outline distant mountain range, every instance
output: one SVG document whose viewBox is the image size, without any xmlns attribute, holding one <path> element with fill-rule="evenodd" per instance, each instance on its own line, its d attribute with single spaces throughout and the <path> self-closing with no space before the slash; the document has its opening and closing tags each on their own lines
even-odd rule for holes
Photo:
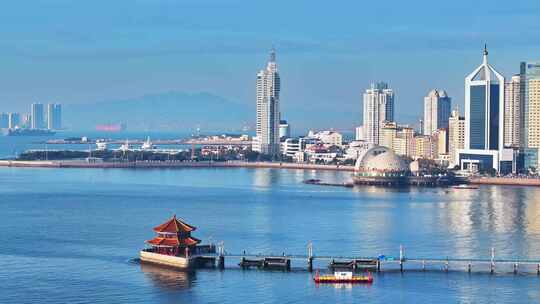
<svg viewBox="0 0 540 304">
<path fill-rule="evenodd" d="M 126 123 L 128 131 L 183 131 L 192 132 L 199 126 L 203 132 L 221 131 L 226 132 L 241 132 L 246 125 L 250 127 L 250 133 L 254 133 L 255 117 L 255 102 L 249 103 L 242 103 L 209 93 L 190 93 L 174 91 L 165 93 L 148 95 L 128 99 L 104 101 L 94 103 L 76 104 L 65 104 L 63 111 L 63 120 L 66 127 L 73 130 L 94 130 L 96 125 L 103 124 Z M 288 100 L 282 100 L 282 118 L 288 121 L 294 135 L 306 134 L 308 129 L 330 129 L 353 131 L 361 123 L 360 104 L 352 109 L 331 104 L 318 105 L 314 104 L 297 104 Z"/>
<path fill-rule="evenodd" d="M 129 131 L 181 130 L 193 130 L 200 126 L 201 130 L 240 130 L 246 125 L 253 125 L 254 117 L 254 107 L 247 106 L 209 93 L 195 93 L 173 92 L 159 94 L 147 95 L 135 98 L 82 104 L 64 104 L 63 114 L 64 124 L 71 129 L 86 130 L 93 130 L 97 124 L 120 123 L 126 123 Z"/>
</svg>

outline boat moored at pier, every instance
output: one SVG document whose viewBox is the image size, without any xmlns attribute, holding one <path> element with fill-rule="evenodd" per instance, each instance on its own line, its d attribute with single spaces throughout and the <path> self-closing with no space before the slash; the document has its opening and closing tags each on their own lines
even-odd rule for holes
<svg viewBox="0 0 540 304">
<path fill-rule="evenodd" d="M 373 282 L 373 278 L 370 272 L 366 275 L 355 275 L 351 272 L 337 271 L 332 275 L 320 275 L 318 270 L 313 278 L 315 283 L 347 283 L 351 284 L 360 283 L 368 283 L 368 284 Z"/>
</svg>

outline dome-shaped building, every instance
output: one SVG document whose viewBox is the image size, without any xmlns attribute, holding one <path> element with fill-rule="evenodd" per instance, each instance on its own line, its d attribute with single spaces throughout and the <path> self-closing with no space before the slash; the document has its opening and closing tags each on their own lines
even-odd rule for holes
<svg viewBox="0 0 540 304">
<path fill-rule="evenodd" d="M 367 151 L 362 158 L 359 158 L 356 163 L 354 177 L 355 184 L 371 184 L 398 185 L 407 183 L 407 179 L 410 174 L 409 165 L 401 157 L 397 155 L 391 150 L 385 147 L 374 147 Z"/>
</svg>

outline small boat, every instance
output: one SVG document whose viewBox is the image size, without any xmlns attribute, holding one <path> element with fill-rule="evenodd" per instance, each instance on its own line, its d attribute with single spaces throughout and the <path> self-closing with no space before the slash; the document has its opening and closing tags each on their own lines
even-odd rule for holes
<svg viewBox="0 0 540 304">
<path fill-rule="evenodd" d="M 478 189 L 478 186 L 471 185 L 465 184 L 459 184 L 461 185 L 456 185 L 451 188 L 458 189 Z"/>
<path fill-rule="evenodd" d="M 338 271 L 331 275 L 319 275 L 319 272 L 317 271 L 313 279 L 317 283 L 373 283 L 373 278 L 368 271 L 368 275 L 364 275 L 358 276 L 355 275 L 351 272 L 346 272 Z"/>
</svg>

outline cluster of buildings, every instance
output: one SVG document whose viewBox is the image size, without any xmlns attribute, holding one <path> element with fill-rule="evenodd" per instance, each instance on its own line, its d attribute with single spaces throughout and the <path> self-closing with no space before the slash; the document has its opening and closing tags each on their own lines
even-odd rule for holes
<svg viewBox="0 0 540 304">
<path fill-rule="evenodd" d="M 52 130 L 58 130 L 62 128 L 62 108 L 61 104 L 55 104 L 51 103 L 46 105 L 39 103 L 32 103 L 30 113 L 23 113 L 23 114 L 14 112 L 6 113 L 0 113 L 0 128 L 7 129 L 26 129 L 41 130 L 45 129 Z"/>
<path fill-rule="evenodd" d="M 373 145 L 386 147 L 396 154 L 412 159 L 431 159 L 443 166 L 475 172 L 495 172 L 502 174 L 536 171 L 540 165 L 538 150 L 540 146 L 540 62 L 521 62 L 520 73 L 513 76 L 508 80 L 488 62 L 488 50 L 484 48 L 482 63 L 465 78 L 465 107 L 464 116 L 452 109 L 452 100 L 444 90 L 431 90 L 424 99 L 424 114 L 420 124 L 420 130 L 415 130 L 408 126 L 397 124 L 394 119 L 394 92 L 384 83 L 373 84 L 364 94 L 364 112 L 363 125 L 357 128 L 357 139 Z"/>
<path fill-rule="evenodd" d="M 260 70 L 257 74 L 256 79 L 256 135 L 252 140 L 252 150 L 267 155 L 283 158 L 287 158 L 293 161 L 300 162 L 327 163 L 358 158 L 361 143 L 344 144 L 342 134 L 331 130 L 315 132 L 311 130 L 305 137 L 291 137 L 291 129 L 289 123 L 281 117 L 280 106 L 280 78 L 277 67 L 275 50 L 272 50 L 265 69 Z"/>
<path fill-rule="evenodd" d="M 291 138 L 290 126 L 280 115 L 280 82 L 275 51 L 271 52 L 266 68 L 257 73 L 257 120 L 256 135 L 253 139 L 252 149 L 263 154 L 290 158 L 298 162 L 326 162 L 356 160 L 373 147 L 384 147 L 396 155 L 406 160 L 430 160 L 442 167 L 457 168 L 474 172 L 496 172 L 501 174 L 536 171 L 540 166 L 540 62 L 521 62 L 519 72 L 508 80 L 488 62 L 488 50 L 484 47 L 482 63 L 465 78 L 465 105 L 464 114 L 452 109 L 452 99 L 445 90 L 432 89 L 424 99 L 424 111 L 419 130 L 407 125 L 398 124 L 395 119 L 395 93 L 386 82 L 373 83 L 363 94 L 363 124 L 356 129 L 356 141 L 344 143 L 342 135 L 334 131 L 310 132 L 306 137 Z"/>
</svg>

